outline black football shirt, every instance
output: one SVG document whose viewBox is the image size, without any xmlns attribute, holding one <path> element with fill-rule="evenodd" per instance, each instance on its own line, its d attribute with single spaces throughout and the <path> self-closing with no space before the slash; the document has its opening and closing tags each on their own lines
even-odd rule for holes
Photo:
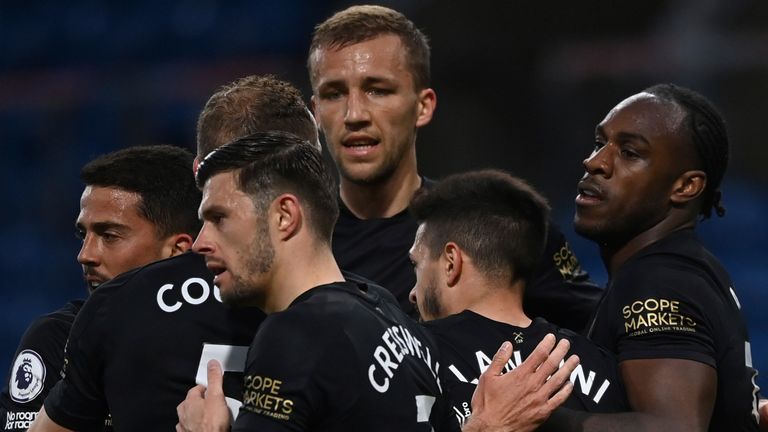
<svg viewBox="0 0 768 432">
<path fill-rule="evenodd" d="M 13 365 L 6 379 L 7 386 L 3 388 L 0 398 L 0 431 L 26 431 L 36 417 L 46 396 L 60 378 L 60 374 L 64 361 L 64 348 L 75 317 L 83 305 L 84 300 L 73 300 L 57 311 L 38 317 L 26 330 L 15 353 Z M 111 430 L 106 425 L 104 430 Z"/>
<path fill-rule="evenodd" d="M 577 354 L 581 363 L 570 376 L 575 388 L 563 406 L 581 411 L 594 412 L 617 412 L 626 411 L 628 407 L 616 361 L 613 355 L 582 336 L 554 325 L 541 318 L 535 318 L 528 327 L 519 327 L 492 320 L 471 311 L 466 310 L 458 314 L 424 323 L 438 344 L 444 369 L 444 388 L 453 412 L 459 423 L 463 424 L 471 414 L 471 399 L 480 376 L 488 367 L 501 344 L 507 340 L 513 343 L 513 356 L 505 367 L 505 371 L 512 370 L 527 358 L 546 334 L 551 333 L 559 340 L 565 338 L 572 344 L 568 355 Z"/>
<path fill-rule="evenodd" d="M 408 254 L 414 240 L 418 224 L 408 209 L 388 218 L 359 219 L 339 200 L 340 214 L 334 230 L 332 244 L 334 256 L 342 269 L 361 275 L 390 290 L 394 295 L 405 312 L 414 317 L 417 313 L 407 297 L 415 283 L 415 276 Z M 604 291 L 591 281 L 568 244 L 564 236 L 557 226 L 550 223 L 546 248 L 525 293 L 524 307 L 528 316 L 540 316 L 557 325 L 580 332 L 586 325 Z M 422 177 L 422 187 L 430 188 L 435 182 Z"/>
<path fill-rule="evenodd" d="M 230 404 L 237 405 L 242 393 L 242 373 L 248 346 L 264 316 L 255 308 L 231 308 L 221 303 L 211 274 L 205 266 L 203 257 L 190 252 L 128 272 L 99 287 L 88 299 L 74 322 L 67 345 L 63 378 L 51 391 L 44 404 L 48 416 L 59 425 L 74 430 L 92 430 L 111 411 L 115 430 L 171 431 L 177 422 L 176 407 L 185 397 L 188 390 L 206 379 L 206 366 L 209 359 L 216 358 L 222 361 L 225 371 L 225 390 Z"/>
<path fill-rule="evenodd" d="M 661 359 L 668 358 L 692 360 L 706 364 L 717 370 L 717 394 L 710 425 L 710 431 L 757 431 L 757 405 L 755 380 L 757 373 L 752 364 L 748 335 L 730 277 L 715 257 L 703 247 L 692 229 L 676 232 L 638 252 L 624 263 L 612 277 L 589 330 L 590 338 L 615 353 L 619 362 L 636 359 Z"/>
<path fill-rule="evenodd" d="M 399 308 L 389 292 L 380 287 L 350 282 L 339 282 L 313 288 L 300 296 L 284 311 L 270 315 L 259 330 L 249 350 L 244 385 L 244 403 L 233 430 L 286 431 L 414 431 L 455 430 L 457 425 L 448 415 L 442 401 L 439 381 L 440 363 L 434 344 L 423 328 L 405 315 Z"/>
</svg>

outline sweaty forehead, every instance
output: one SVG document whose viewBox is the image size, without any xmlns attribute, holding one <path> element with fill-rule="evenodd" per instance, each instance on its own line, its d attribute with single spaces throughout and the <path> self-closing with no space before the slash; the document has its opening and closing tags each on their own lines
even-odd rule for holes
<svg viewBox="0 0 768 432">
<path fill-rule="evenodd" d="M 416 254 L 422 250 L 424 246 L 423 241 L 426 224 L 427 223 L 421 222 L 418 227 L 414 237 L 414 241 L 410 251 L 412 254 Z"/>
<path fill-rule="evenodd" d="M 216 200 L 223 200 L 229 198 L 238 191 L 237 184 L 237 174 L 235 170 L 231 170 L 212 174 L 204 183 L 202 192 L 203 194 L 203 201 L 208 202 Z"/>
<path fill-rule="evenodd" d="M 341 47 L 319 47 L 312 54 L 312 74 L 316 80 L 322 81 L 339 79 L 351 75 L 385 75 L 402 73 L 410 75 L 410 70 L 407 62 L 405 50 L 399 37 L 395 35 L 385 34 L 366 40 Z"/>
<path fill-rule="evenodd" d="M 679 132 L 686 114 L 683 108 L 673 102 L 661 99 L 650 93 L 641 92 L 622 101 L 609 112 L 600 124 L 604 129 L 614 125 L 619 125 L 623 128 L 628 128 L 632 132 L 642 135 L 649 139 L 659 136 L 665 136 Z"/>
<path fill-rule="evenodd" d="M 238 170 L 233 170 L 217 173 L 207 179 L 203 187 L 203 194 L 201 203 L 199 208 L 201 215 L 209 210 L 215 209 L 219 211 L 231 211 L 233 212 L 253 210 L 253 202 L 251 196 L 239 189 Z"/>
<path fill-rule="evenodd" d="M 80 201 L 81 214 L 108 215 L 111 217 L 118 215 L 137 215 L 141 216 L 139 209 L 142 199 L 140 194 L 113 186 L 102 186 L 88 185 L 83 191 Z"/>
</svg>

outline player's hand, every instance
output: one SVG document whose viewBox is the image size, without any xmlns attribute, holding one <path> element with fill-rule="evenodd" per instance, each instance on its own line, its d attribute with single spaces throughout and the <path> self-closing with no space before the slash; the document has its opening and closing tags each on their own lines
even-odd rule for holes
<svg viewBox="0 0 768 432">
<path fill-rule="evenodd" d="M 574 387 L 568 378 L 579 362 L 578 356 L 571 355 L 561 368 L 557 369 L 570 347 L 569 341 L 563 339 L 555 346 L 556 337 L 549 333 L 537 346 L 528 358 L 512 371 L 503 374 L 504 367 L 512 356 L 513 349 L 511 342 L 504 342 L 486 371 L 482 374 L 472 399 L 472 414 L 463 431 L 528 431 L 533 430 L 549 417 L 551 413 L 567 399 Z"/>
<path fill-rule="evenodd" d="M 768 431 L 768 399 L 759 399 L 759 423 L 761 431 Z"/>
<path fill-rule="evenodd" d="M 189 390 L 185 400 L 177 406 L 177 411 L 179 422 L 176 426 L 176 432 L 213 432 L 228 431 L 230 426 L 230 412 L 226 404 L 223 388 L 223 372 L 220 363 L 215 360 L 210 360 L 207 365 L 207 378 L 208 386 L 207 390 L 203 385 L 199 385 Z"/>
</svg>

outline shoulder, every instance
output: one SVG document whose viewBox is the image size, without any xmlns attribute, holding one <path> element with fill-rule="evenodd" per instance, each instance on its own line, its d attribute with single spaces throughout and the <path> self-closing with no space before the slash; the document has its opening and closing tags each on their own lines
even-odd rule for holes
<svg viewBox="0 0 768 432">
<path fill-rule="evenodd" d="M 39 316 L 30 325 L 25 333 L 25 338 L 30 337 L 34 338 L 37 335 L 48 335 L 54 332 L 58 333 L 63 331 L 65 337 L 72 325 L 78 313 L 84 304 L 85 300 L 73 300 L 61 308 L 53 312 Z"/>
<path fill-rule="evenodd" d="M 568 340 L 570 344 L 570 348 L 569 353 L 579 355 L 584 360 L 588 358 L 593 359 L 601 358 L 610 360 L 614 363 L 615 359 L 613 354 L 589 339 L 585 336 L 568 329 L 560 327 L 541 318 L 536 318 L 533 323 L 532 327 L 536 326 L 539 334 L 543 335 L 547 333 L 551 333 L 555 335 L 558 341 L 562 339 Z"/>
<path fill-rule="evenodd" d="M 349 338 L 349 329 L 353 326 L 363 326 L 365 323 L 349 322 L 352 315 L 348 300 L 341 295 L 323 290 L 325 286 L 315 288 L 301 296 L 286 310 L 268 315 L 259 328 L 248 351 L 247 370 L 252 373 L 256 371 L 294 375 L 299 371 L 304 371 L 309 374 L 322 364 L 326 365 L 328 358 L 351 359 L 355 350 Z"/>
<path fill-rule="evenodd" d="M 73 334 L 80 335 L 87 333 L 96 338 L 102 337 L 106 340 L 113 340 L 112 332 L 131 331 L 122 324 L 126 322 L 137 322 L 137 317 L 153 309 L 161 308 L 169 302 L 164 296 L 169 296 L 166 292 L 174 289 L 178 291 L 185 287 L 189 290 L 200 288 L 203 292 L 212 292 L 213 286 L 210 273 L 205 266 L 204 257 L 193 253 L 187 253 L 159 261 L 122 274 L 98 287 L 89 297 L 80 311 L 72 329 Z M 198 283 L 193 287 L 194 282 Z"/>
<path fill-rule="evenodd" d="M 313 333 L 324 331 L 331 327 L 339 327 L 344 320 L 351 319 L 357 312 L 357 301 L 348 291 L 342 288 L 345 284 L 338 283 L 315 287 L 299 296 L 286 310 L 269 315 L 262 325 L 265 330 L 276 327 L 295 332 L 303 330 Z"/>
<path fill-rule="evenodd" d="M 633 261 L 618 273 L 612 283 L 611 296 L 614 300 L 610 303 L 618 302 L 617 306 L 622 306 L 626 317 L 640 310 L 677 313 L 683 309 L 696 310 L 707 316 L 734 301 L 727 296 L 729 285 L 723 285 L 700 267 L 683 258 L 675 256 L 646 256 Z"/>
<path fill-rule="evenodd" d="M 692 257 L 669 251 L 658 250 L 649 252 L 632 258 L 619 269 L 614 277 L 613 284 L 624 289 L 630 288 L 633 292 L 673 293 L 685 295 L 695 290 L 697 295 L 703 295 L 706 291 L 701 287 L 716 287 L 719 283 L 712 270 L 714 269 L 708 264 Z"/>
<path fill-rule="evenodd" d="M 673 233 L 646 247 L 627 260 L 619 269 L 618 276 L 625 277 L 639 277 L 644 279 L 662 277 L 673 277 L 681 275 L 695 276 L 716 279 L 728 279 L 727 273 L 719 262 L 703 245 L 691 230 L 685 230 Z"/>
<path fill-rule="evenodd" d="M 473 324 L 473 315 L 469 314 L 465 311 L 457 314 L 451 315 L 447 317 L 426 322 L 422 324 L 436 339 L 440 339 L 451 336 L 456 334 L 457 331 L 464 333 L 468 331 L 468 326 Z"/>
<path fill-rule="evenodd" d="M 626 331 L 634 334 L 647 326 L 656 327 L 687 328 L 696 326 L 701 330 L 700 324 L 710 321 L 726 310 L 729 300 L 725 295 L 727 287 L 722 287 L 718 281 L 707 274 L 706 268 L 687 257 L 671 253 L 655 252 L 635 257 L 622 266 L 611 281 L 606 300 L 600 310 L 601 315 L 614 317 L 616 324 Z"/>
<path fill-rule="evenodd" d="M 209 275 L 209 271 L 206 269 L 204 258 L 200 255 L 190 252 L 155 262 L 122 274 L 110 281 L 99 287 L 93 294 L 107 295 L 113 291 L 120 291 L 124 286 L 138 284 L 144 284 L 148 282 L 154 282 L 175 281 L 193 276 L 197 276 L 204 277 Z"/>
<path fill-rule="evenodd" d="M 253 342 L 252 351 L 254 346 L 284 345 L 289 340 L 298 344 L 312 341 L 323 334 L 329 323 L 327 311 L 325 311 L 326 302 L 322 297 L 326 296 L 309 295 L 305 293 L 285 310 L 268 315 L 259 328 Z"/>
<path fill-rule="evenodd" d="M 21 358 L 24 352 L 31 352 L 26 355 L 31 356 L 38 359 L 47 361 L 52 358 L 54 359 L 63 356 L 63 349 L 71 328 L 82 303 L 82 301 L 72 301 L 57 311 L 43 315 L 35 319 L 26 330 L 23 335 L 17 350 L 17 359 Z"/>
<path fill-rule="evenodd" d="M 97 305 L 108 303 L 114 304 L 117 309 L 124 309 L 125 301 L 132 302 L 138 299 L 150 296 L 154 297 L 159 289 L 166 285 L 173 285 L 182 284 L 186 281 L 201 279 L 208 285 L 207 280 L 211 278 L 210 273 L 206 267 L 204 259 L 201 255 L 189 252 L 149 264 L 122 274 L 107 282 L 94 291 L 86 302 L 83 310 L 91 310 Z"/>
<path fill-rule="evenodd" d="M 31 402 L 41 395 L 44 397 L 48 389 L 57 379 L 57 371 L 61 368 L 63 361 L 65 344 L 74 320 L 82 301 L 75 301 L 69 303 L 57 311 L 38 317 L 26 330 L 16 351 L 16 355 L 11 370 L 8 391 L 8 396 L 15 402 L 25 404 Z"/>
</svg>

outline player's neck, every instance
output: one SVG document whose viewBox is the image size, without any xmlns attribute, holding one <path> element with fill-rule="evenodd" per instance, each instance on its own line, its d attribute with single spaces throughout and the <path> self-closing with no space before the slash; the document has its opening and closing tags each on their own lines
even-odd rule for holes
<svg viewBox="0 0 768 432">
<path fill-rule="evenodd" d="M 657 224 L 620 245 L 601 245 L 601 255 L 609 275 L 613 275 L 627 260 L 646 247 L 668 236 L 672 233 L 683 229 L 694 228 L 696 225 L 696 219 L 695 218 L 666 218 Z"/>
<path fill-rule="evenodd" d="M 284 251 L 285 255 L 279 259 L 275 259 L 274 274 L 271 293 L 263 310 L 268 314 L 285 310 L 299 296 L 315 287 L 345 280 L 336 262 L 328 245 L 310 245 L 299 250 Z M 278 260 L 281 264 L 277 265 Z"/>
<path fill-rule="evenodd" d="M 412 197 L 421 185 L 421 179 L 414 164 L 412 169 L 399 169 L 388 178 L 378 183 L 368 184 L 354 183 L 342 177 L 340 184 L 340 192 L 341 198 L 347 208 L 357 217 L 361 219 L 386 218 L 394 216 L 407 208 Z"/>
<path fill-rule="evenodd" d="M 525 285 L 523 281 L 517 281 L 510 285 L 493 285 L 487 286 L 482 295 L 478 296 L 476 301 L 469 305 L 468 309 L 491 320 L 523 328 L 528 327 L 531 323 L 531 319 L 524 313 L 522 304 L 523 290 Z"/>
</svg>

